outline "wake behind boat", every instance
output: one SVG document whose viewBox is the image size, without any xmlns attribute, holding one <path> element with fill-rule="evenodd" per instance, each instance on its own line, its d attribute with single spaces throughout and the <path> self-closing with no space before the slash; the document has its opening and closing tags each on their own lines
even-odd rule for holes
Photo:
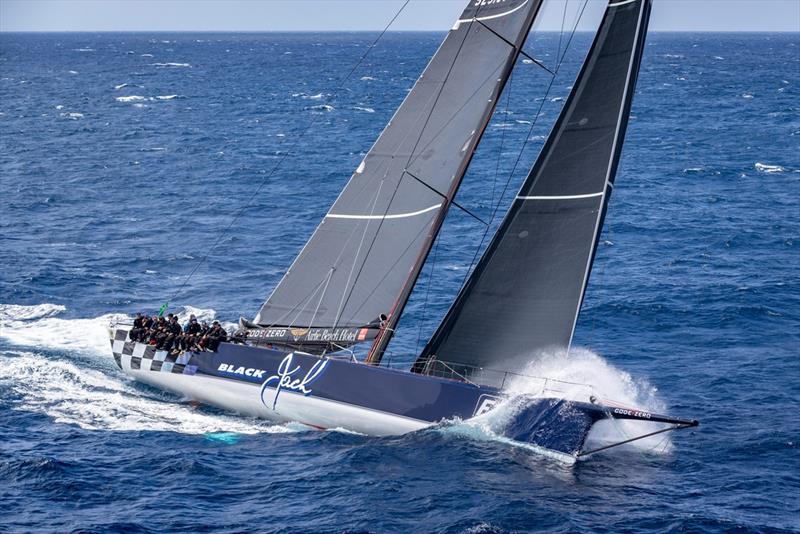
<svg viewBox="0 0 800 534">
<path fill-rule="evenodd" d="M 572 459 L 596 452 L 583 450 L 587 435 L 596 421 L 611 418 L 668 424 L 637 437 L 693 426 L 698 422 L 604 403 L 587 388 L 583 398 L 563 398 L 557 382 L 543 377 L 540 394 L 508 403 L 507 384 L 514 371 L 493 371 L 516 363 L 522 354 L 534 359 L 552 350 L 569 350 L 617 169 L 648 26 L 651 0 L 610 1 L 593 43 L 558 120 L 502 223 L 431 339 L 409 369 L 397 370 L 380 363 L 450 207 L 472 214 L 454 198 L 519 55 L 542 65 L 522 50 L 543 0 L 470 1 L 431 61 L 334 204 L 252 322 L 241 318 L 238 336 L 207 351 L 168 351 L 138 340 L 127 325 L 112 325 L 110 343 L 118 366 L 138 380 L 225 409 L 278 421 L 296 421 L 318 428 L 343 428 L 371 435 L 401 434 L 453 419 L 470 420 L 500 409 L 506 410 L 496 433 Z M 360 362 L 351 349 L 370 344 L 366 357 Z"/>
</svg>

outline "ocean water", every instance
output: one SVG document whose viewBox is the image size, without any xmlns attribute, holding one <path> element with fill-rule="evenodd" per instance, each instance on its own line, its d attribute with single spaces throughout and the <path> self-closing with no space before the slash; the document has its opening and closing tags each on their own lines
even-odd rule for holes
<svg viewBox="0 0 800 534">
<path fill-rule="evenodd" d="M 602 453 L 569 466 L 497 439 L 482 426 L 453 421 L 411 435 L 381 438 L 253 420 L 188 403 L 128 379 L 114 366 L 104 331 L 111 319 L 142 310 L 152 312 L 168 299 L 172 309 L 230 321 L 252 316 L 313 230 L 443 38 L 436 33 L 388 33 L 347 80 L 341 78 L 365 53 L 376 34 L 2 34 L 0 42 L 0 532 L 23 532 L 787 532 L 800 532 L 800 126 L 800 37 L 796 34 L 650 34 L 616 185 L 572 353 L 531 363 L 531 371 L 591 383 L 607 398 L 702 420 L 699 428 Z M 549 75 L 531 63 L 520 62 L 459 194 L 459 201 L 486 219 L 506 205 L 538 151 L 569 89 L 591 35 L 577 34 L 548 93 Z M 388 357 L 394 364 L 410 361 L 437 323 L 464 277 L 485 230 L 473 220 L 454 210 L 418 285 Z M 554 69 L 565 40 L 548 33 L 529 42 L 529 52 Z M 607 425 L 592 435 L 594 444 L 634 433 L 633 428 Z"/>
</svg>

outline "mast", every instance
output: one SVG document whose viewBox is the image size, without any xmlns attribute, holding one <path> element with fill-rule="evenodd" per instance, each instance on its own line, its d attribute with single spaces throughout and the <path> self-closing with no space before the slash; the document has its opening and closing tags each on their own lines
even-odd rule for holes
<svg viewBox="0 0 800 534">
<path fill-rule="evenodd" d="M 645 40 L 652 0 L 610 0 L 600 27 L 567 101 L 539 156 L 496 234 L 442 322 L 414 365 L 414 371 L 424 372 L 433 360 L 446 361 L 449 367 L 468 377 L 473 369 L 518 359 L 526 362 L 547 350 L 568 348 L 571 342 L 617 170 Z"/>
<path fill-rule="evenodd" d="M 261 309 L 253 323 L 246 323 L 261 340 L 276 345 L 320 352 L 378 338 L 368 359 L 378 362 L 398 320 L 495 106 L 540 6 L 543 0 L 471 0 L 386 128 L 365 157 L 320 225 Z"/>
<path fill-rule="evenodd" d="M 447 213 L 460 184 L 460 180 L 454 182 L 444 199 L 443 209 L 439 212 L 426 239 L 426 243 L 402 291 L 388 316 L 382 325 L 366 359 L 366 363 L 379 364 L 394 333 L 395 329 L 437 236 L 446 218 Z M 486 29 L 498 40 L 506 44 L 511 52 L 503 67 L 502 76 L 498 78 L 497 88 L 490 98 L 491 111 L 484 116 L 476 135 L 471 137 L 468 149 L 468 157 L 464 159 L 457 173 L 463 177 L 475 153 L 477 147 L 490 121 L 495 108 L 521 52 L 542 2 L 538 2 L 525 24 L 514 40 L 508 39 L 490 26 L 492 17 L 476 17 L 467 24 L 476 24 L 476 30 Z M 462 17 L 455 25 L 469 20 Z M 481 2 L 475 2 L 476 6 Z"/>
</svg>

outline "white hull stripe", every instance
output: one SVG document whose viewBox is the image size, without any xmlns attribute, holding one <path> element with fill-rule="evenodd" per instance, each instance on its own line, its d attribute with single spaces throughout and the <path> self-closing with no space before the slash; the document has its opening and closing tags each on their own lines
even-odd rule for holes
<svg viewBox="0 0 800 534">
<path fill-rule="evenodd" d="M 605 192 L 599 192 L 597 193 L 575 195 L 553 196 L 517 196 L 516 199 L 519 200 L 563 200 L 580 199 L 596 197 L 602 196 Z"/>
<path fill-rule="evenodd" d="M 637 0 L 624 0 L 622 1 L 608 4 L 608 7 L 614 7 L 631 3 Z"/>
<path fill-rule="evenodd" d="M 397 219 L 411 217 L 423 214 L 437 209 L 441 207 L 441 203 L 421 210 L 412 212 L 387 215 L 360 215 L 338 214 L 327 214 L 325 218 L 351 219 L 376 220 Z"/>
<path fill-rule="evenodd" d="M 501 13 L 493 15 L 482 17 L 463 19 L 458 19 L 452 28 L 452 30 L 458 30 L 461 24 L 466 22 L 477 21 L 481 21 L 493 19 L 502 17 L 510 14 L 520 9 L 525 6 L 529 2 L 526 0 L 518 6 L 508 11 Z"/>
</svg>

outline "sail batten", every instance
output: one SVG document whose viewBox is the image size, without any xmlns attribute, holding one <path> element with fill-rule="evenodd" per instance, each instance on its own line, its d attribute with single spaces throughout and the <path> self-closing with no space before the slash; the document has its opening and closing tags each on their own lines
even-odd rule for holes
<svg viewBox="0 0 800 534">
<path fill-rule="evenodd" d="M 473 368 L 490 367 L 508 368 L 510 362 L 523 364 L 552 349 L 563 350 L 570 346 L 613 184 L 643 48 L 651 0 L 632 0 L 609 3 L 597 34 L 559 117 L 503 222 L 439 327 L 416 362 L 413 370 L 424 373 L 434 360 L 446 362 L 467 377 Z"/>
<path fill-rule="evenodd" d="M 397 321 L 484 130 L 542 1 L 538 0 L 509 0 L 486 2 L 471 1 L 383 132 L 354 172 L 351 179 L 253 321 L 262 327 L 285 326 L 288 318 L 298 327 L 357 328 L 381 323 L 381 317 L 387 318 L 388 333 Z M 510 48 L 505 40 L 518 45 Z"/>
</svg>

